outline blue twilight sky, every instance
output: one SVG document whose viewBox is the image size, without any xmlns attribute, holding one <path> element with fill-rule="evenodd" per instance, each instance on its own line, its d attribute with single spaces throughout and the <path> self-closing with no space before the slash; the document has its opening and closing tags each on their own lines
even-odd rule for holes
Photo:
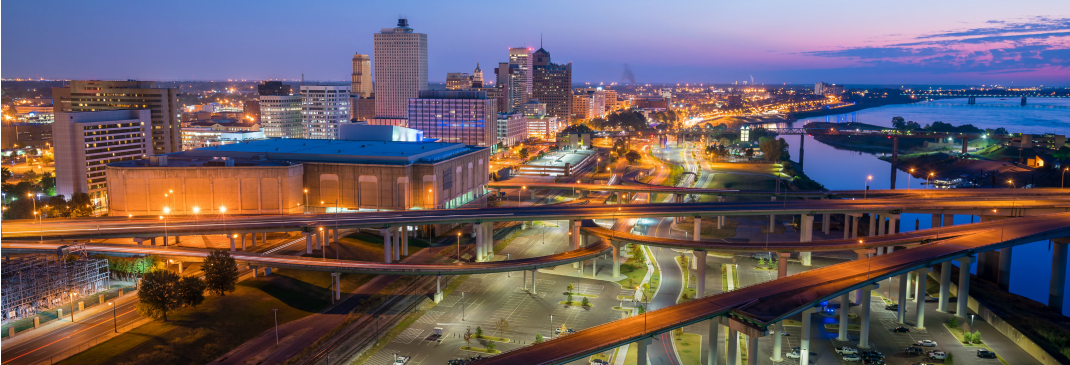
<svg viewBox="0 0 1070 365">
<path fill-rule="evenodd" d="M 446 72 L 470 72 L 478 61 L 491 76 L 494 64 L 507 58 L 507 47 L 528 46 L 538 48 L 541 33 L 555 62 L 573 62 L 575 82 L 620 82 L 627 62 L 639 83 L 750 81 L 769 84 L 827 82 L 839 83 L 938 84 L 1070 85 L 1070 0 L 785 1 L 504 1 L 126 1 L 100 0 L 88 1 L 7 0 L 0 18 L 0 76 L 5 78 L 140 79 L 173 80 L 298 79 L 303 71 L 308 80 L 347 80 L 351 58 L 355 52 L 372 54 L 372 33 L 395 25 L 397 16 L 404 15 L 416 31 L 428 34 L 430 81 L 444 81 Z"/>
</svg>

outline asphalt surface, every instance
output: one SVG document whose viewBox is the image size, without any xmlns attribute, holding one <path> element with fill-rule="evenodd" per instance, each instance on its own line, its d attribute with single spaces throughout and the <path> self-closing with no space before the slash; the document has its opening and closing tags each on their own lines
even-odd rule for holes
<svg viewBox="0 0 1070 365">
<path fill-rule="evenodd" d="M 43 334 L 25 334 L 21 336 L 38 336 L 11 346 L 6 344 L 3 348 L 3 360 L 2 364 L 19 365 L 41 363 L 50 363 L 52 357 L 73 349 L 84 348 L 88 344 L 96 344 L 94 340 L 114 332 L 115 324 L 120 328 L 143 318 L 135 311 L 138 301 L 135 297 L 118 305 L 115 309 L 115 316 L 113 322 L 113 313 L 110 309 L 85 317 L 75 313 L 75 323 L 65 325 Z M 71 321 L 68 313 L 65 318 L 59 321 Z M 11 339 L 4 342 L 10 343 Z"/>
</svg>

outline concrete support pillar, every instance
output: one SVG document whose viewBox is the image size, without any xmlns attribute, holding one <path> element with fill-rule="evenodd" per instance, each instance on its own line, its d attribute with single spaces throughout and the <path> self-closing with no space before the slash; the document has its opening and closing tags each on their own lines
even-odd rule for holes
<svg viewBox="0 0 1070 365">
<path fill-rule="evenodd" d="M 871 292 L 873 288 L 872 286 L 868 286 L 862 289 L 862 299 L 860 302 L 861 308 L 861 326 L 859 346 L 860 348 L 865 349 L 869 348 L 870 315 L 871 309 Z"/>
<path fill-rule="evenodd" d="M 1052 264 L 1050 278 L 1048 307 L 1052 309 L 1057 313 L 1063 313 L 1065 283 L 1066 277 L 1067 251 L 1067 244 L 1063 243 L 1053 242 Z"/>
<path fill-rule="evenodd" d="M 931 228 L 937 228 L 942 226 L 941 221 L 941 215 L 933 213 L 931 219 Z"/>
<path fill-rule="evenodd" d="M 232 252 L 236 251 L 236 241 L 235 243 L 236 235 L 234 234 L 229 234 L 230 244 L 230 251 Z"/>
<path fill-rule="evenodd" d="M 970 276 L 971 278 L 970 269 L 976 257 L 970 256 L 957 259 L 960 265 L 960 273 L 958 283 L 958 287 L 956 316 L 964 318 L 967 318 L 968 306 L 969 288 Z"/>
<path fill-rule="evenodd" d="M 869 213 L 869 232 L 867 236 L 872 237 L 876 235 L 877 221 L 876 219 L 877 215 L 876 213 Z"/>
<path fill-rule="evenodd" d="M 858 257 L 857 260 L 864 260 L 868 259 L 870 255 L 873 251 L 871 250 L 855 250 Z M 855 291 L 855 302 L 859 304 L 864 303 L 862 298 L 864 289 L 859 289 Z"/>
<path fill-rule="evenodd" d="M 481 224 L 475 223 L 472 227 L 476 240 L 476 250 L 477 252 L 476 257 L 476 261 L 482 261 L 486 254 L 485 253 L 484 235 L 480 228 Z"/>
<path fill-rule="evenodd" d="M 580 241 L 580 229 L 581 221 L 577 220 L 569 220 L 569 229 L 570 233 L 569 240 L 569 244 L 570 250 L 578 250 Z M 580 268 L 580 264 L 580 262 L 573 263 L 573 268 L 578 269 Z"/>
<path fill-rule="evenodd" d="M 739 363 L 738 359 L 742 356 L 739 351 L 740 349 L 738 338 L 739 340 L 739 332 L 730 327 L 727 333 L 726 344 L 727 363 L 730 365 L 738 365 Z"/>
<path fill-rule="evenodd" d="M 251 266 L 253 278 L 257 278 L 258 276 L 258 267 L 252 266 Z"/>
<path fill-rule="evenodd" d="M 405 256 L 409 256 L 409 241 L 410 231 L 408 230 L 408 226 L 401 226 L 402 235 L 402 239 L 403 253 Z M 337 242 L 337 230 L 335 230 L 336 240 Z"/>
<path fill-rule="evenodd" d="M 717 219 L 718 217 L 717 229 L 723 229 L 725 224 L 726 224 L 726 216 L 718 216 Z"/>
<path fill-rule="evenodd" d="M 953 265 L 952 265 L 951 261 L 946 261 L 941 263 L 940 282 L 938 304 L 937 310 L 941 312 L 948 312 L 948 307 L 950 291 L 951 271 Z"/>
<path fill-rule="evenodd" d="M 775 215 L 770 214 L 769 219 L 769 223 L 768 232 L 771 234 L 775 232 Z"/>
<path fill-rule="evenodd" d="M 758 336 L 748 335 L 747 339 L 748 349 L 748 358 L 747 365 L 758 365 Z"/>
<path fill-rule="evenodd" d="M 772 334 L 774 343 L 772 355 L 770 358 L 773 362 L 778 362 L 783 361 L 782 351 L 783 335 L 783 329 L 782 322 L 778 322 L 773 324 L 772 329 Z"/>
<path fill-rule="evenodd" d="M 247 233 L 241 233 L 240 236 L 241 247 L 243 251 L 247 249 L 246 240 Z"/>
<path fill-rule="evenodd" d="M 693 232 L 693 241 L 700 241 L 701 231 L 701 224 L 702 220 L 701 217 L 694 217 Z"/>
<path fill-rule="evenodd" d="M 692 252 L 694 256 L 694 260 L 697 269 L 696 274 L 696 278 L 697 282 L 695 299 L 704 297 L 705 290 L 706 260 L 707 252 L 705 251 L 696 250 Z"/>
<path fill-rule="evenodd" d="M 340 300 L 341 293 L 340 286 L 341 285 L 340 281 L 341 273 L 335 273 L 335 291 L 334 296 L 335 294 L 335 300 Z"/>
<path fill-rule="evenodd" d="M 402 237 L 400 227 L 393 227 L 394 233 L 393 231 L 392 238 L 394 246 L 392 252 L 394 256 L 394 260 L 400 262 L 401 258 L 401 241 Z"/>
<path fill-rule="evenodd" d="M 310 232 L 303 232 L 301 233 L 305 236 L 306 250 L 306 254 L 311 254 L 312 252 L 312 233 Z"/>
<path fill-rule="evenodd" d="M 391 240 L 391 230 L 389 227 L 380 229 L 380 232 L 383 237 L 384 245 L 384 259 L 385 263 L 391 263 L 393 255 L 391 251 L 392 247 Z"/>
<path fill-rule="evenodd" d="M 156 246 L 156 238 L 154 237 L 153 236 L 150 240 L 151 247 L 152 246 Z"/>
<path fill-rule="evenodd" d="M 804 214 L 800 216 L 800 230 L 801 228 L 800 242 L 812 242 L 812 232 L 814 215 Z M 811 259 L 811 252 L 800 252 L 799 255 L 800 260 L 803 266 L 812 266 Z"/>
<path fill-rule="evenodd" d="M 484 242 L 485 248 L 485 252 L 488 257 L 493 257 L 494 255 L 493 223 L 489 222 L 483 222 L 482 225 L 482 229 L 481 233 L 485 235 Z M 580 230 L 576 229 L 577 233 Z"/>
<path fill-rule="evenodd" d="M 901 218 L 901 214 L 889 214 L 889 226 L 887 232 L 889 234 L 896 234 L 900 232 L 899 227 L 899 223 Z M 890 253 L 891 251 L 886 252 Z"/>
<path fill-rule="evenodd" d="M 620 253 L 621 245 L 619 242 L 611 241 L 612 250 L 613 272 L 613 278 L 620 278 Z"/>
<path fill-rule="evenodd" d="M 265 267 L 264 272 L 264 276 L 269 276 L 271 275 L 272 269 L 271 267 Z"/>
<path fill-rule="evenodd" d="M 532 269 L 531 280 L 531 293 L 533 294 L 537 294 L 536 289 L 536 278 L 535 280 L 536 272 L 537 270 Z"/>
<path fill-rule="evenodd" d="M 822 215 L 822 230 L 823 234 L 827 235 L 830 234 L 831 224 L 831 215 L 832 214 L 826 213 Z"/>
<path fill-rule="evenodd" d="M 927 276 L 931 268 L 927 267 L 915 271 L 915 275 L 917 275 L 918 282 L 916 288 L 916 323 L 915 327 L 919 329 L 925 329 L 925 299 L 927 283 Z"/>
<path fill-rule="evenodd" d="M 252 233 L 251 236 L 251 245 L 252 247 L 256 247 L 257 245 L 257 233 Z"/>
<path fill-rule="evenodd" d="M 264 244 L 268 244 L 268 234 L 267 232 L 263 232 L 262 235 L 262 241 Z"/>
<path fill-rule="evenodd" d="M 720 341 L 719 339 L 722 325 L 718 321 L 718 317 L 707 321 L 709 325 L 708 332 L 706 339 L 707 357 L 706 365 L 720 365 L 719 357 Z"/>
<path fill-rule="evenodd" d="M 858 227 L 861 216 L 860 214 L 854 215 L 856 214 L 852 214 L 851 217 L 852 222 L 851 226 L 852 226 L 851 238 L 857 238 L 858 236 Z"/>
<path fill-rule="evenodd" d="M 898 305 L 897 318 L 897 322 L 900 324 L 905 324 L 905 312 L 907 301 L 907 288 L 909 284 L 909 273 L 905 273 L 900 275 L 899 280 L 899 287 L 897 301 Z"/>
<path fill-rule="evenodd" d="M 849 293 L 845 293 L 840 296 L 839 301 L 841 306 L 840 311 L 839 319 L 839 323 L 838 340 L 843 341 L 849 341 L 847 334 L 847 330 L 849 323 L 849 317 L 848 317 L 850 305 L 849 297 Z"/>
<path fill-rule="evenodd" d="M 648 337 L 644 338 L 637 342 L 637 365 L 647 365 L 648 361 L 647 347 L 651 344 L 651 339 Z"/>
<path fill-rule="evenodd" d="M 811 315 L 816 312 L 816 308 L 810 308 L 802 311 L 802 330 L 800 344 L 800 354 L 801 356 L 799 364 L 809 364 L 809 358 L 810 350 L 809 350 L 811 331 Z"/>
<path fill-rule="evenodd" d="M 326 241 L 326 233 L 323 229 L 322 226 L 317 233 L 317 245 L 316 249 L 322 250 Z"/>
<path fill-rule="evenodd" d="M 886 234 L 886 218 L 883 214 L 877 218 L 877 234 L 878 236 L 882 236 Z"/>
<path fill-rule="evenodd" d="M 953 222 L 954 214 L 944 214 L 943 217 L 942 227 L 949 227 L 954 225 L 954 220 Z"/>
<path fill-rule="evenodd" d="M 998 287 L 1005 291 L 1009 291 L 1011 268 L 1011 263 L 1013 248 L 1011 247 L 1000 248 L 999 261 L 999 266 Z"/>
<path fill-rule="evenodd" d="M 178 261 L 178 274 L 180 275 L 182 274 L 184 270 L 183 265 L 183 261 Z"/>
<path fill-rule="evenodd" d="M 788 260 L 790 257 L 790 252 L 777 252 L 778 260 L 777 262 L 778 266 L 777 279 L 782 278 L 787 276 L 787 268 Z"/>
</svg>

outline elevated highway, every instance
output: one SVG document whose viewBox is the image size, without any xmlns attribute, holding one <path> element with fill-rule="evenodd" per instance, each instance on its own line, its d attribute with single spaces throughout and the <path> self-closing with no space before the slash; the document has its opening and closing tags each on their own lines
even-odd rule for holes
<svg viewBox="0 0 1070 365">
<path fill-rule="evenodd" d="M 888 254 L 843 263 L 809 271 L 725 293 L 703 298 L 594 327 L 563 337 L 515 350 L 488 359 L 480 360 L 474 364 L 558 364 L 576 360 L 629 343 L 640 343 L 640 364 L 645 363 L 645 346 L 653 336 L 699 322 L 710 321 L 710 332 L 703 347 L 709 350 L 711 359 L 719 356 L 717 343 L 708 340 L 716 339 L 722 325 L 727 325 L 733 335 L 737 330 L 748 336 L 751 364 L 757 362 L 757 338 L 776 330 L 775 324 L 782 320 L 802 313 L 804 326 L 801 342 L 804 354 L 808 354 L 810 312 L 822 302 L 837 298 L 845 298 L 854 290 L 862 289 L 868 301 L 869 288 L 890 277 L 925 271 L 935 265 L 949 265 L 952 260 L 968 260 L 978 253 L 1040 240 L 1070 236 L 1070 212 L 1037 217 L 1019 218 L 966 225 L 969 229 L 959 236 Z M 869 328 L 869 311 L 863 311 L 861 348 L 866 346 Z M 968 274 L 966 283 L 960 282 L 960 290 L 968 290 Z M 959 316 L 964 316 L 964 301 L 960 301 Z M 924 315 L 919 315 L 918 327 L 924 327 Z M 730 347 L 729 358 L 734 358 Z"/>
</svg>

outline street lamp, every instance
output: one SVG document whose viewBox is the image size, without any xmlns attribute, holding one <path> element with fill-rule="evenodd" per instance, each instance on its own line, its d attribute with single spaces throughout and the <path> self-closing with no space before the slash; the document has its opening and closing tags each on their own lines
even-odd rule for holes
<svg viewBox="0 0 1070 365">
<path fill-rule="evenodd" d="M 910 187 L 910 181 L 913 177 L 913 172 L 914 174 L 915 170 L 916 169 L 912 168 L 908 171 L 910 171 L 910 176 L 909 176 L 907 181 L 908 181 L 907 188 L 909 191 Z"/>
<path fill-rule="evenodd" d="M 1061 187 L 1064 188 L 1065 188 L 1065 175 L 1067 171 L 1070 171 L 1070 167 L 1065 167 L 1062 172 Z"/>
<path fill-rule="evenodd" d="M 459 263 L 461 260 L 461 256 L 459 247 L 461 235 L 461 232 L 458 232 L 457 235 L 457 259 Z"/>
<path fill-rule="evenodd" d="M 305 188 L 304 191 L 305 204 L 304 213 L 307 214 L 308 212 L 308 190 L 309 189 Z"/>
<path fill-rule="evenodd" d="M 73 291 L 70 293 L 71 318 L 71 323 L 75 322 L 74 318 L 74 314 L 73 299 L 77 294 L 78 293 Z"/>
<path fill-rule="evenodd" d="M 227 210 L 228 209 L 224 206 L 219 207 L 219 211 L 222 216 L 222 218 L 224 226 L 224 232 L 228 231 L 227 230 L 226 225 L 225 214 Z"/>
<path fill-rule="evenodd" d="M 277 347 L 279 344 L 278 325 L 277 316 L 277 310 L 279 309 L 273 309 L 274 315 L 275 328 L 276 342 Z"/>
<path fill-rule="evenodd" d="M 522 186 L 520 190 L 519 192 L 518 190 L 518 207 L 522 206 L 521 205 L 521 196 L 523 191 L 526 190 L 526 186 Z"/>
<path fill-rule="evenodd" d="M 465 292 L 462 291 L 461 293 L 462 299 L 462 321 L 465 321 L 466 316 L 465 315 Z"/>
<path fill-rule="evenodd" d="M 113 312 L 113 328 L 115 333 L 118 333 L 117 329 L 117 325 L 116 306 L 112 303 L 114 302 L 109 301 L 108 303 L 111 308 L 112 306 Z"/>
<path fill-rule="evenodd" d="M 926 180 L 926 189 L 928 189 L 930 184 L 929 182 L 931 177 L 932 178 L 934 177 L 934 173 L 932 172 L 930 172 L 927 177 Z"/>
<path fill-rule="evenodd" d="M 869 175 L 864 182 L 864 200 L 865 200 L 868 194 L 868 184 L 871 179 L 872 181 L 872 175 Z"/>
<path fill-rule="evenodd" d="M 168 206 L 163 208 L 164 215 L 160 218 L 164 220 L 165 235 L 164 238 L 164 243 L 166 247 L 167 245 L 167 239 L 168 235 L 167 224 L 167 217 L 168 217 L 171 210 Z"/>
<path fill-rule="evenodd" d="M 554 333 L 553 321 L 553 314 L 550 314 L 550 338 L 552 341 Z"/>
</svg>

